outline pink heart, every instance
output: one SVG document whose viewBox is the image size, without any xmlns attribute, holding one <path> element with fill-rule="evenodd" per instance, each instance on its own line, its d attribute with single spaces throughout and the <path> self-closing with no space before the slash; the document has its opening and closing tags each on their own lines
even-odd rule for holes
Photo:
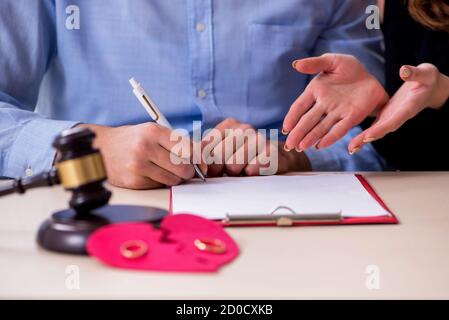
<svg viewBox="0 0 449 320">
<path fill-rule="evenodd" d="M 237 257 L 239 253 L 239 248 L 235 242 L 218 223 L 196 216 L 188 214 L 178 214 L 166 217 L 158 229 L 147 223 L 122 223 L 105 226 L 94 232 L 88 240 L 87 249 L 88 253 L 108 265 L 120 268 L 159 271 L 190 272 L 214 272 Z M 123 244 L 135 240 L 144 241 L 148 248 L 147 254 L 135 259 L 130 259 L 123 256 L 120 249 Z M 225 253 L 217 254 L 199 250 L 194 243 L 197 239 L 217 239 L 225 243 L 226 249 Z"/>
</svg>

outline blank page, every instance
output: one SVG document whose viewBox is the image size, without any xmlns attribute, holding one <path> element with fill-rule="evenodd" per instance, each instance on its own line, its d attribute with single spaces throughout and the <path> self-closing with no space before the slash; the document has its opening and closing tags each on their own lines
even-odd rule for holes
<svg viewBox="0 0 449 320">
<path fill-rule="evenodd" d="M 343 217 L 364 217 L 391 216 L 368 192 L 354 174 L 320 174 L 318 175 L 278 176 L 208 178 L 206 182 L 194 180 L 189 183 L 172 188 L 172 208 L 174 213 L 190 213 L 202 216 L 209 219 L 224 219 L 227 214 L 236 215 L 255 215 L 268 214 L 278 207 L 283 206 L 290 208 L 296 213 L 306 214 L 329 213 L 341 212 Z"/>
</svg>

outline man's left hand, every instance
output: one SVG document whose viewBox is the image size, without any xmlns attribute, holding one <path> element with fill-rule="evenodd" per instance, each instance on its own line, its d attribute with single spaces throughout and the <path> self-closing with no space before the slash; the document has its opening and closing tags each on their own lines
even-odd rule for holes
<svg viewBox="0 0 449 320">
<path fill-rule="evenodd" d="M 283 143 L 279 141 L 271 141 L 248 124 L 241 123 L 234 119 L 229 118 L 220 123 L 205 136 L 202 143 L 202 152 L 205 162 L 209 164 L 208 172 L 208 176 L 220 176 L 226 173 L 228 176 L 236 176 L 245 175 L 250 176 L 280 174 L 290 171 L 303 171 L 310 170 L 310 164 L 307 158 L 304 154 L 293 152 L 286 152 L 283 147 Z"/>
</svg>

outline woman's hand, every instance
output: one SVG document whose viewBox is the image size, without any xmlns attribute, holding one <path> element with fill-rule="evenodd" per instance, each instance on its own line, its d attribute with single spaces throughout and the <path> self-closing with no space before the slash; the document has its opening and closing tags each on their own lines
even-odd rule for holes
<svg viewBox="0 0 449 320">
<path fill-rule="evenodd" d="M 355 57 L 349 55 L 335 54 L 324 54 L 323 56 L 294 61 L 293 66 L 299 72 L 307 74 L 318 74 L 310 83 L 305 90 L 292 105 L 284 121 L 283 133 L 288 135 L 285 145 L 286 151 L 295 148 L 298 152 L 303 151 L 314 145 L 318 148 L 324 148 L 332 145 L 345 135 L 352 128 L 357 125 L 378 108 L 384 105 L 388 100 L 388 96 L 383 87 L 364 67 Z"/>
<path fill-rule="evenodd" d="M 417 67 L 409 66 L 403 66 L 400 71 L 400 76 L 405 82 L 402 86 L 385 106 L 380 111 L 374 124 L 352 140 L 349 146 L 350 154 L 359 151 L 364 144 L 372 142 L 381 138 L 387 134 L 395 131 L 403 125 L 408 120 L 414 117 L 424 109 L 427 108 L 439 109 L 444 105 L 449 98 L 449 78 L 439 72 L 437 68 L 431 64 L 425 63 Z"/>
</svg>

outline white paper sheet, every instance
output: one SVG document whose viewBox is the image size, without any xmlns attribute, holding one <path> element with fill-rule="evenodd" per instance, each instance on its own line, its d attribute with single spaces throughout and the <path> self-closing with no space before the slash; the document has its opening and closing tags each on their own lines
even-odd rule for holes
<svg viewBox="0 0 449 320">
<path fill-rule="evenodd" d="M 366 190 L 353 174 L 321 174 L 317 175 L 281 176 L 249 177 L 234 177 L 208 178 L 207 182 L 195 181 L 172 188 L 173 213 L 193 213 L 211 219 L 224 219 L 227 214 L 236 215 L 257 215 L 271 213 L 277 206 L 286 206 L 290 208 L 296 213 L 308 214 L 341 212 L 343 217 L 373 217 L 390 215 Z"/>
</svg>

